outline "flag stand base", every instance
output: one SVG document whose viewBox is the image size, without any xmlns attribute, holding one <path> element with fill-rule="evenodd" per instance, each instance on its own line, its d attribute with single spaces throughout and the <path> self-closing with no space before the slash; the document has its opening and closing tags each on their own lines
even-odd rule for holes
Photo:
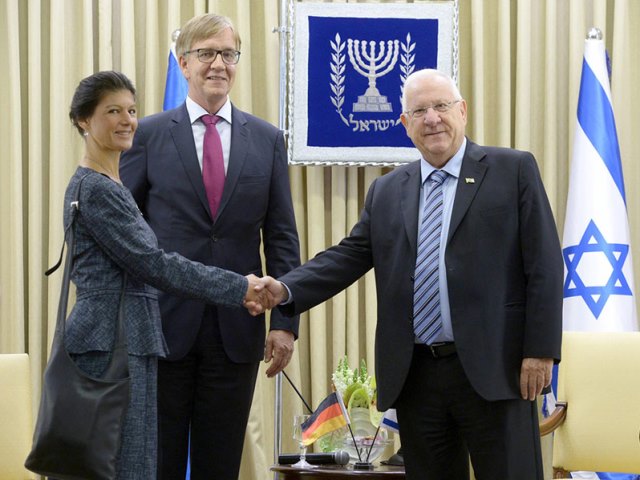
<svg viewBox="0 0 640 480">
<path fill-rule="evenodd" d="M 373 470 L 374 468 L 373 464 L 369 462 L 355 462 L 354 466 L 354 470 Z"/>
</svg>

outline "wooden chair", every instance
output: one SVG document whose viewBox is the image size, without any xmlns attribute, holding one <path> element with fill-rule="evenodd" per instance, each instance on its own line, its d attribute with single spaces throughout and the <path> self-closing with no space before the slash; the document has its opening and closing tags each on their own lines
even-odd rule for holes
<svg viewBox="0 0 640 480">
<path fill-rule="evenodd" d="M 554 412 L 540 424 L 541 436 L 554 432 L 553 447 L 554 478 L 570 478 L 570 471 L 598 471 L 640 473 L 640 332 L 564 332 L 558 383 L 558 403 Z"/>
<path fill-rule="evenodd" d="M 31 382 L 30 378 L 29 359 L 28 354 L 0 354 L 0 480 L 14 480 L 33 479 L 34 475 L 24 468 L 24 462 L 30 450 L 33 432 L 32 425 Z"/>
</svg>

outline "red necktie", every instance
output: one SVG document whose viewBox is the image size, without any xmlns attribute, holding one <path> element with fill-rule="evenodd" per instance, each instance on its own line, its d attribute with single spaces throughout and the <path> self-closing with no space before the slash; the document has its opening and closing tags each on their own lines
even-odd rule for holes
<svg viewBox="0 0 640 480">
<path fill-rule="evenodd" d="M 215 115 L 204 115 L 200 117 L 206 128 L 203 145 L 203 169 L 202 167 L 203 180 L 212 216 L 214 219 L 219 207 L 223 191 L 225 178 L 224 161 L 221 140 L 215 124 L 221 119 Z"/>
</svg>

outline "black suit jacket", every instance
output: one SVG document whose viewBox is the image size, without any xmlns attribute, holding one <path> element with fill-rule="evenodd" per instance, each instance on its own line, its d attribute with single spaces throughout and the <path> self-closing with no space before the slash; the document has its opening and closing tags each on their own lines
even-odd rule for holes
<svg viewBox="0 0 640 480">
<path fill-rule="evenodd" d="M 479 394 L 489 400 L 520 398 L 519 377 L 522 358 L 529 357 L 560 359 L 563 265 L 557 231 L 534 157 L 530 153 L 494 147 L 482 147 L 468 141 L 457 185 L 445 254 L 452 324 L 458 354 L 469 380 Z M 375 271 L 378 308 L 375 357 L 379 408 L 383 410 L 393 406 L 404 384 L 411 362 L 415 338 L 413 330 L 413 277 L 415 268 L 419 195 L 421 182 L 419 162 L 414 162 L 376 179 L 370 187 L 360 219 L 348 237 L 302 266 L 280 278 L 291 290 L 293 303 L 280 308 L 289 314 L 305 311 L 341 291 L 373 267 Z"/>
<path fill-rule="evenodd" d="M 177 108 L 141 119 L 131 148 L 121 158 L 120 171 L 123 182 L 131 191 L 146 219 L 158 237 L 159 246 L 169 252 L 177 252 L 189 259 L 241 273 L 263 275 L 260 250 L 262 233 L 267 274 L 279 276 L 299 265 L 299 246 L 290 190 L 285 144 L 282 133 L 269 123 L 233 107 L 230 156 L 222 199 L 214 222 L 209 209 L 187 109 L 185 104 Z M 228 356 L 235 362 L 256 362 L 264 356 L 265 322 L 250 316 L 245 309 L 217 306 L 217 313 L 224 347 Z M 160 302 L 163 329 L 169 349 L 169 359 L 180 359 L 188 352 L 197 336 L 205 307 L 203 303 L 161 293 Z M 270 328 L 289 330 L 298 335 L 298 317 L 289 318 L 272 311 Z"/>
</svg>

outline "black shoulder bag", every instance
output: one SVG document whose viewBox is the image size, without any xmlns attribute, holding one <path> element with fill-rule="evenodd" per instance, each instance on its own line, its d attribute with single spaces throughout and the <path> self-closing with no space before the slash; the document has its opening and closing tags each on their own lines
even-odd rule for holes
<svg viewBox="0 0 640 480">
<path fill-rule="evenodd" d="M 102 378 L 94 378 L 82 372 L 69 355 L 64 342 L 66 317 L 74 248 L 74 225 L 79 208 L 78 197 L 83 178 L 79 183 L 72 207 L 72 219 L 65 231 L 68 244 L 56 325 L 51 353 L 44 374 L 41 401 L 34 434 L 32 449 L 24 464 L 28 470 L 61 480 L 113 480 L 116 475 L 116 460 L 120 449 L 122 427 L 129 400 L 129 389 L 130 383 L 124 321 L 125 288 L 127 277 L 125 271 L 120 299 L 114 346 L 110 362 Z M 45 273 L 49 275 L 61 265 L 62 253 L 59 262 Z"/>
</svg>

